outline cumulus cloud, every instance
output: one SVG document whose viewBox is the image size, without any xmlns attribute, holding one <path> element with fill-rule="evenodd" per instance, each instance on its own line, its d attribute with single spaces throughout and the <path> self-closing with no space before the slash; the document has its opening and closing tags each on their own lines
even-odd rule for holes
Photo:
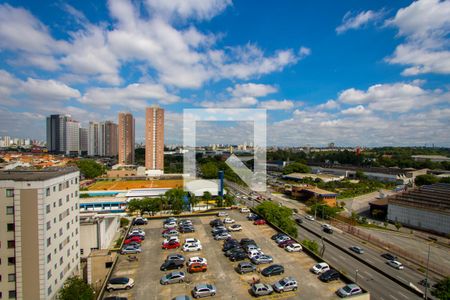
<svg viewBox="0 0 450 300">
<path fill-rule="evenodd" d="M 147 0 L 146 3 L 151 13 L 170 18 L 179 18 L 186 19 L 191 18 L 201 20 L 208 20 L 220 13 L 228 6 L 232 4 L 232 0 L 195 0 L 191 1 L 179 0 L 173 0 L 169 1 L 161 0 Z"/>
<path fill-rule="evenodd" d="M 72 98 L 76 98 L 80 97 L 80 92 L 76 89 L 72 88 L 61 82 L 53 80 L 42 80 L 38 79 L 28 78 L 27 80 L 21 83 L 22 91 L 27 94 L 31 97 L 37 100 L 43 101 L 52 100 L 66 100 Z"/>
<path fill-rule="evenodd" d="M 259 104 L 259 107 L 264 108 L 270 110 L 288 110 L 293 108 L 294 106 L 294 102 L 290 100 L 280 100 L 282 101 L 274 100 L 269 100 L 265 101 L 261 101 Z"/>
<path fill-rule="evenodd" d="M 228 88 L 227 91 L 230 92 L 233 96 L 238 97 L 246 97 L 244 96 L 253 97 L 261 97 L 277 92 L 278 89 L 275 86 L 271 85 L 251 83 L 246 83 L 244 84 L 237 84 L 233 87 Z"/>
<path fill-rule="evenodd" d="M 375 11 L 370 10 L 366 11 L 363 11 L 357 14 L 355 14 L 349 11 L 344 16 L 341 24 L 336 29 L 337 34 L 341 34 L 349 30 L 354 29 L 358 29 L 372 22 L 379 20 L 383 15 L 383 11 Z"/>
<path fill-rule="evenodd" d="M 386 61 L 392 64 L 400 64 L 408 67 L 401 74 L 405 76 L 413 76 L 427 73 L 450 74 L 450 56 L 448 35 L 450 34 L 450 1 L 428 0 L 426 1 L 414 1 L 407 7 L 398 10 L 394 17 L 386 21 L 386 25 L 397 28 L 399 37 L 404 38 L 404 42 L 397 46 L 394 52 L 391 56 L 386 58 Z"/>
<path fill-rule="evenodd" d="M 344 115 L 365 115 L 370 114 L 370 110 L 367 110 L 363 105 L 359 105 L 355 107 L 351 107 L 343 110 L 340 112 Z"/>
</svg>

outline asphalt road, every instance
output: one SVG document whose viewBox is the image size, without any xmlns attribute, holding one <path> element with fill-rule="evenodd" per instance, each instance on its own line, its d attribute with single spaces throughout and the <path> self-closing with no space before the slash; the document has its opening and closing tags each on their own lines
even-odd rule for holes
<svg viewBox="0 0 450 300">
<path fill-rule="evenodd" d="M 422 299 L 407 289 L 388 278 L 378 271 L 354 258 L 349 252 L 343 251 L 324 240 L 325 249 L 324 258 L 330 262 L 333 266 L 350 277 L 360 285 L 371 293 L 372 299 L 377 299 L 384 300 L 391 299 L 396 300 L 405 299 Z M 357 240 L 345 234 L 337 232 L 330 234 L 324 233 L 321 228 L 321 224 L 315 221 L 310 221 L 306 220 L 302 225 L 313 231 L 314 233 L 310 232 L 299 226 L 299 239 L 306 239 L 315 240 L 322 246 L 321 237 L 322 233 L 328 239 L 347 250 L 349 246 L 357 245 L 365 249 L 365 253 L 361 256 L 371 265 L 373 265 L 385 271 L 406 283 L 412 283 L 418 288 L 423 288 L 416 283 L 425 277 L 411 269 L 407 268 L 403 270 L 396 270 L 386 264 L 386 260 L 380 256 L 380 252 L 368 247 Z M 245 188 L 232 183 L 227 182 L 227 185 L 242 194 L 249 195 L 249 190 Z M 248 206 L 257 205 L 256 201 L 250 200 L 245 200 Z M 356 270 L 358 270 L 357 280 L 356 277 Z"/>
</svg>

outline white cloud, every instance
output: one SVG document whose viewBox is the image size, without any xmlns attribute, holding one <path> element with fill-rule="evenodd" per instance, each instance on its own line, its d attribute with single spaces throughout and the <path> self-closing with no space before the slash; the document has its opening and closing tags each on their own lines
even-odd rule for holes
<svg viewBox="0 0 450 300">
<path fill-rule="evenodd" d="M 427 73 L 450 74 L 450 43 L 448 39 L 450 32 L 450 1 L 428 0 L 415 1 L 407 7 L 398 10 L 395 16 L 391 19 L 386 21 L 386 25 L 398 28 L 398 35 L 406 40 L 402 44 L 398 45 L 395 51 L 391 56 L 386 58 L 386 61 L 392 64 L 398 64 L 408 66 L 401 74 L 405 76 L 413 76 Z"/>
<path fill-rule="evenodd" d="M 199 104 L 203 107 L 212 108 L 232 108 L 247 107 L 256 105 L 258 102 L 257 98 L 246 96 L 245 97 L 233 98 L 221 101 L 203 101 Z"/>
<path fill-rule="evenodd" d="M 351 29 L 357 29 L 362 27 L 366 25 L 371 22 L 373 22 L 380 19 L 383 15 L 382 11 L 375 12 L 377 11 L 368 10 L 355 15 L 350 11 L 345 14 L 342 21 L 342 24 L 337 27 L 336 30 L 337 34 L 341 34 Z"/>
<path fill-rule="evenodd" d="M 324 103 L 319 105 L 318 104 L 317 109 L 323 110 L 321 109 L 328 110 L 332 110 L 338 108 L 339 108 L 339 106 L 338 102 L 332 99 L 331 99 Z"/>
<path fill-rule="evenodd" d="M 76 98 L 80 97 L 80 92 L 76 89 L 72 88 L 61 82 L 53 80 L 42 80 L 38 79 L 28 78 L 27 80 L 21 83 L 21 91 L 27 94 L 32 98 L 44 102 L 50 100 L 66 100 L 72 98 Z"/>
<path fill-rule="evenodd" d="M 182 0 L 173 0 L 169 1 L 163 0 L 147 0 L 146 3 L 148 6 L 151 13 L 170 18 L 180 18 L 184 19 L 191 18 L 202 20 L 208 20 L 220 13 L 228 6 L 232 4 L 232 0 L 192 0 L 188 1 Z"/>
<path fill-rule="evenodd" d="M 340 112 L 344 115 L 366 115 L 371 113 L 370 110 L 366 109 L 363 105 L 359 105 L 355 107 L 351 107 L 343 110 Z"/>
<path fill-rule="evenodd" d="M 282 101 L 274 100 L 269 100 L 265 101 L 261 101 L 259 104 L 259 107 L 264 108 L 270 110 L 288 110 L 293 108 L 294 106 L 294 102 L 290 100 L 280 100 Z"/>
<path fill-rule="evenodd" d="M 243 84 L 236 84 L 232 89 L 231 87 L 226 90 L 231 93 L 233 96 L 238 97 L 247 97 L 245 96 L 254 97 L 261 97 L 277 92 L 278 89 L 275 86 L 271 85 L 262 84 L 250 83 L 247 83 Z"/>
<path fill-rule="evenodd" d="M 149 103 L 160 103 L 164 104 L 173 103 L 179 100 L 178 96 L 168 93 L 164 86 L 159 84 L 145 83 L 134 83 L 136 84 L 131 84 L 123 88 L 89 88 L 84 95 L 80 98 L 80 102 L 94 106 L 108 107 L 115 105 L 134 108 L 135 109 L 142 109 L 149 105 Z"/>
</svg>

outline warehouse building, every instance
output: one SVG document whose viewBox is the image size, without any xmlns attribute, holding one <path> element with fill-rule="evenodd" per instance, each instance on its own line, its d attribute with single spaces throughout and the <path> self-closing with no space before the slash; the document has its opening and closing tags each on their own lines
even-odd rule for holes
<svg viewBox="0 0 450 300">
<path fill-rule="evenodd" d="M 407 227 L 423 230 L 446 235 L 450 235 L 450 184 L 439 183 L 437 184 L 429 185 L 405 192 L 396 195 L 388 198 L 388 213 L 387 217 L 389 221 L 395 222 L 399 222 Z"/>
</svg>

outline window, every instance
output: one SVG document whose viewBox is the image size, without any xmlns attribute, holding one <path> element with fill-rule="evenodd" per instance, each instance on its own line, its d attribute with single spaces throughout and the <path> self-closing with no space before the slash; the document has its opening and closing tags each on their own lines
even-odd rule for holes
<svg viewBox="0 0 450 300">
<path fill-rule="evenodd" d="M 12 274 L 8 274 L 8 282 L 15 282 L 16 278 L 15 274 L 14 273 Z"/>
<path fill-rule="evenodd" d="M 47 257 L 47 262 L 48 264 L 51 260 L 51 254 L 48 254 Z"/>
<path fill-rule="evenodd" d="M 60 279 L 63 279 L 64 275 L 64 273 L 62 271 L 60 274 Z"/>
<path fill-rule="evenodd" d="M 15 257 L 8 257 L 8 265 L 15 265 Z"/>
<path fill-rule="evenodd" d="M 56 206 L 56 202 L 53 202 L 53 206 L 55 209 Z"/>
<path fill-rule="evenodd" d="M 53 186 L 53 192 L 56 192 L 56 186 Z"/>
<path fill-rule="evenodd" d="M 59 264 L 62 265 L 63 263 L 63 257 L 60 257 Z"/>
<path fill-rule="evenodd" d="M 51 245 L 51 239 L 50 236 L 47 240 L 47 247 Z"/>
<path fill-rule="evenodd" d="M 80 249 L 80 254 L 83 255 L 84 253 L 84 249 Z"/>
<path fill-rule="evenodd" d="M 7 244 L 7 248 L 12 249 L 10 248 L 15 248 L 15 241 L 13 240 L 8 240 Z"/>
<path fill-rule="evenodd" d="M 50 188 L 46 188 L 46 195 L 47 197 L 50 196 Z"/>
<path fill-rule="evenodd" d="M 14 290 L 10 290 L 9 293 L 9 299 L 15 299 L 16 297 L 16 291 Z"/>
<path fill-rule="evenodd" d="M 51 271 L 50 269 L 47 273 L 47 279 L 51 279 L 50 278 L 52 275 Z"/>
<path fill-rule="evenodd" d="M 63 230 L 61 227 L 59 230 L 59 236 L 62 236 L 63 232 Z"/>
<path fill-rule="evenodd" d="M 67 231 L 70 227 L 70 222 L 67 222 L 66 227 Z"/>
<path fill-rule="evenodd" d="M 59 191 L 62 191 L 62 184 L 59 184 Z"/>
<path fill-rule="evenodd" d="M 52 289 L 50 285 L 48 288 L 48 294 L 49 296 L 52 292 Z"/>
<path fill-rule="evenodd" d="M 8 223 L 7 226 L 7 231 L 14 231 L 14 223 Z"/>
<path fill-rule="evenodd" d="M 6 214 L 9 215 L 13 215 L 14 213 L 14 207 L 12 206 L 7 206 L 6 209 Z"/>
<path fill-rule="evenodd" d="M 66 195 L 66 202 L 69 202 L 69 195 Z"/>
<path fill-rule="evenodd" d="M 46 224 L 47 230 L 50 230 L 51 226 L 51 222 L 49 220 Z"/>
<path fill-rule="evenodd" d="M 75 178 L 75 183 L 78 183 L 78 178 Z"/>
<path fill-rule="evenodd" d="M 62 199 L 59 199 L 59 206 L 62 206 Z"/>
<path fill-rule="evenodd" d="M 50 210 L 51 208 L 49 204 L 47 205 L 46 206 L 46 213 L 50 213 Z"/>
<path fill-rule="evenodd" d="M 75 191 L 75 195 L 77 198 L 78 195 L 78 191 Z"/>
<path fill-rule="evenodd" d="M 6 189 L 6 197 L 13 197 L 14 195 L 14 189 Z"/>
</svg>

